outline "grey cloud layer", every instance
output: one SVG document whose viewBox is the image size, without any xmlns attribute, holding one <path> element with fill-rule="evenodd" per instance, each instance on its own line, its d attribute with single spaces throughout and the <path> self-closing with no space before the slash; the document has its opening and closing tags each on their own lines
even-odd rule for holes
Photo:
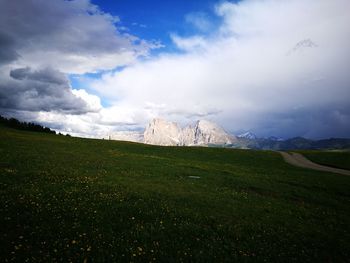
<svg viewBox="0 0 350 263">
<path fill-rule="evenodd" d="M 209 35 L 196 35 L 184 38 L 172 34 L 173 41 L 183 52 L 176 54 L 164 54 L 144 61 L 137 61 L 137 56 L 145 54 L 156 45 L 122 33 L 118 28 L 118 18 L 102 12 L 87 0 L 64 1 L 60 0 L 0 0 L 0 111 L 10 112 L 46 123 L 75 134 L 97 136 L 107 134 L 107 130 L 129 125 L 141 127 L 154 117 L 162 117 L 184 123 L 197 118 L 207 118 L 220 123 L 226 130 L 250 130 L 261 136 L 305 136 L 314 138 L 335 136 L 350 137 L 350 73 L 350 22 L 348 12 L 350 5 L 349 0 L 244 0 L 237 3 L 219 1 L 215 12 L 222 18 L 222 25 Z M 72 91 L 66 73 L 82 74 L 129 64 L 133 66 L 128 66 L 117 72 L 104 74 L 100 80 L 86 78 L 86 87 L 101 95 L 112 106 L 100 109 L 99 99 L 83 92 Z M 192 13 L 188 21 L 204 32 L 207 18 L 200 13 Z M 26 116 L 22 111 L 30 111 Z"/>
<path fill-rule="evenodd" d="M 185 122 L 187 118 L 191 118 L 191 112 L 211 112 L 206 109 L 216 109 L 215 115 L 206 115 L 207 118 L 217 121 L 228 130 L 251 130 L 261 136 L 269 136 L 274 135 L 283 137 L 304 136 L 315 138 L 334 136 L 350 136 L 350 108 L 345 106 L 350 102 L 350 76 L 348 72 L 350 67 L 350 19 L 348 13 L 350 2 L 346 0 L 279 0 L 245 0 L 237 3 L 223 2 L 216 7 L 217 14 L 222 17 L 223 23 L 216 33 L 209 36 L 199 35 L 182 38 L 174 35 L 173 40 L 184 53 L 177 55 L 165 54 L 150 61 L 138 63 L 115 74 L 106 74 L 101 81 L 95 81 L 91 87 L 109 98 L 117 94 L 124 105 L 137 109 L 146 103 L 155 106 L 148 111 L 152 117 L 159 115 L 169 119 Z M 193 114 L 193 118 L 197 118 L 198 114 Z M 164 107 L 172 110 L 167 112 Z"/>
<path fill-rule="evenodd" d="M 0 31 L 0 66 L 8 63 L 17 59 L 19 56 L 15 49 L 14 44 L 15 46 L 15 42 L 10 36 L 5 33 Z"/>
<path fill-rule="evenodd" d="M 77 114 L 84 113 L 90 110 L 85 102 L 81 99 L 72 94 L 69 82 L 65 74 L 50 68 L 47 68 L 35 71 L 28 67 L 26 68 L 20 68 L 10 71 L 10 75 L 13 79 L 8 79 L 0 84 L 0 108 L 7 109 L 13 109 L 27 111 L 51 111 L 51 110 Z"/>
<path fill-rule="evenodd" d="M 74 71 L 74 63 L 79 62 L 86 65 L 76 71 L 88 71 L 100 69 L 104 67 L 112 68 L 116 66 L 105 62 L 96 60 L 100 57 L 115 58 L 123 54 L 132 58 L 139 53 L 147 52 L 147 45 L 144 41 L 141 45 L 135 45 L 134 42 L 137 38 L 133 36 L 119 33 L 115 24 L 119 19 L 103 12 L 93 5 L 88 1 L 79 0 L 75 1 L 51 0 L 52 1 L 38 0 L 13 0 L 9 1 L 5 0 L 0 0 L 0 44 L 3 50 L 1 54 L 2 58 L 8 60 L 14 60 L 19 59 L 18 63 L 29 63 L 38 65 L 56 61 L 56 67 L 63 71 Z M 121 65 L 126 62 L 122 58 L 121 61 L 115 61 L 114 64 Z M 95 61 L 87 61 L 95 57 Z"/>
<path fill-rule="evenodd" d="M 46 68 L 35 71 L 32 70 L 28 67 L 24 68 L 20 68 L 16 69 L 10 71 L 10 76 L 14 79 L 21 80 L 25 80 L 25 79 L 29 80 L 38 81 L 44 83 L 54 84 L 61 85 L 69 86 L 69 82 L 65 74 L 62 73 L 58 71 L 51 68 Z"/>
<path fill-rule="evenodd" d="M 62 0 L 0 0 L 0 113 L 10 110 L 33 111 L 53 111 L 74 114 L 81 114 L 95 110 L 90 108 L 87 101 L 73 93 L 66 74 L 73 73 L 84 73 L 112 69 L 118 66 L 128 64 L 138 56 L 146 53 L 156 45 L 143 41 L 134 36 L 121 33 L 117 26 L 119 18 L 103 12 L 96 6 L 85 0 L 66 1 Z"/>
</svg>

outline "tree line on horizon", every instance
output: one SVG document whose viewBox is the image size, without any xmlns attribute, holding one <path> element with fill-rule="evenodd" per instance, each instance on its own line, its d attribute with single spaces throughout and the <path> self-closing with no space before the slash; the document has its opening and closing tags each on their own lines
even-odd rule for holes
<svg viewBox="0 0 350 263">
<path fill-rule="evenodd" d="M 0 115 L 0 124 L 2 124 L 8 127 L 16 129 L 23 130 L 38 132 L 53 134 L 56 134 L 56 132 L 47 127 L 34 123 L 28 122 L 22 122 L 14 118 L 10 118 L 8 119 Z"/>
</svg>

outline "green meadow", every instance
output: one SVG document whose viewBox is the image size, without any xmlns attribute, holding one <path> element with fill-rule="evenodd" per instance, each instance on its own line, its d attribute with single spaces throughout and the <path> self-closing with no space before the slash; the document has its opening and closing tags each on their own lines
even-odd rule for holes
<svg viewBox="0 0 350 263">
<path fill-rule="evenodd" d="M 347 262 L 350 257 L 350 177 L 341 175 L 298 168 L 285 163 L 278 152 L 191 147 L 161 147 L 125 142 L 85 139 L 16 130 L 0 126 L 0 262 L 235 262 Z M 348 160 L 345 153 L 339 152 L 338 160 Z M 339 163 L 339 167 L 348 167 L 349 163 Z"/>
<path fill-rule="evenodd" d="M 329 150 L 317 151 L 311 150 L 309 151 L 300 151 L 303 155 L 314 162 L 332 167 L 350 170 L 350 150 Z"/>
</svg>

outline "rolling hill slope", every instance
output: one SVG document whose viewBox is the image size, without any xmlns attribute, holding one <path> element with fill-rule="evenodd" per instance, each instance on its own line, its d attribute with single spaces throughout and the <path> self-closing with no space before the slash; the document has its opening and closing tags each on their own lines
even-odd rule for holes
<svg viewBox="0 0 350 263">
<path fill-rule="evenodd" d="M 51 261 L 100 262 L 110 261 L 129 262 L 159 261 L 164 262 L 193 261 L 207 262 L 258 261 L 280 262 L 297 261 L 346 261 L 349 257 L 350 236 L 349 177 L 293 167 L 285 163 L 280 155 L 276 152 L 192 147 L 164 147 L 114 141 L 84 139 L 16 130 L 0 126 L 0 246 L 0 261 L 25 261 L 46 262 Z"/>
</svg>

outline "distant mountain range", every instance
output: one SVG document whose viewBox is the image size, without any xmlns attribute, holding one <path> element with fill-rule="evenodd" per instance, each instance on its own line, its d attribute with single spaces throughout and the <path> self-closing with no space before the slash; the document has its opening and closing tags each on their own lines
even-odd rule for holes
<svg viewBox="0 0 350 263">
<path fill-rule="evenodd" d="M 249 139 L 253 140 L 257 138 L 257 137 L 254 133 L 250 132 L 247 132 L 237 135 L 238 138 L 242 138 Z"/>
<path fill-rule="evenodd" d="M 179 127 L 178 123 L 173 122 L 169 122 L 165 120 L 159 119 L 153 119 L 146 128 L 144 134 L 144 143 L 157 145 L 174 146 L 190 146 L 223 145 L 231 145 L 237 141 L 236 137 L 227 133 L 221 127 L 214 123 L 205 120 L 201 120 L 197 121 L 194 125 L 190 125 L 183 128 Z"/>
<path fill-rule="evenodd" d="M 123 132 L 114 132 L 108 135 L 108 139 L 119 140 L 124 140 L 162 146 L 206 146 L 213 145 L 226 147 L 237 142 L 237 136 L 231 135 L 218 125 L 212 122 L 205 120 L 200 120 L 193 124 L 182 128 L 176 123 L 157 118 L 151 121 L 146 127 L 144 132 L 131 132 L 127 131 Z"/>
<path fill-rule="evenodd" d="M 144 132 L 116 132 L 109 135 L 109 139 L 130 141 L 156 145 L 171 146 L 202 146 L 221 147 L 245 149 L 276 150 L 318 149 L 350 149 L 350 139 L 335 138 L 320 140 L 313 140 L 297 137 L 285 140 L 281 138 L 272 136 L 267 138 L 258 138 L 253 132 L 246 132 L 236 136 L 228 133 L 221 127 L 215 123 L 204 120 L 198 120 L 195 124 L 182 128 L 177 123 L 168 121 L 161 119 L 153 119 L 147 126 Z"/>
<path fill-rule="evenodd" d="M 232 145 L 233 148 L 253 149 L 266 150 L 295 150 L 318 149 L 320 150 L 325 149 L 350 149 L 350 139 L 338 138 L 334 138 L 319 140 L 312 140 L 301 137 L 297 137 L 284 140 L 272 138 L 260 138 L 252 139 L 242 138 L 238 138 L 238 142 Z"/>
<path fill-rule="evenodd" d="M 245 139 L 255 140 L 258 139 L 258 135 L 257 137 L 254 133 L 247 131 L 249 132 L 245 132 L 241 134 L 237 135 L 238 138 Z M 284 141 L 284 139 L 279 137 L 271 136 L 269 137 L 263 139 L 265 139 L 273 141 Z"/>
</svg>

